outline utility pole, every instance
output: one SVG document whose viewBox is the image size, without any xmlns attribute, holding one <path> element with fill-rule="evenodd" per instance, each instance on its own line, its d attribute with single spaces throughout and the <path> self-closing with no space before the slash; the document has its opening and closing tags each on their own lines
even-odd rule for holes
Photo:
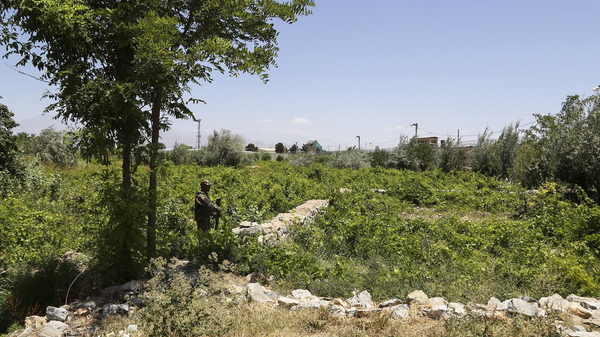
<svg viewBox="0 0 600 337">
<path fill-rule="evenodd" d="M 197 150 L 199 150 L 200 149 L 202 144 L 201 143 L 201 119 L 198 119 L 197 121 L 198 125 L 197 134 Z"/>
<path fill-rule="evenodd" d="M 356 136 L 357 139 L 358 137 L 358 149 L 360 152 L 360 136 Z"/>
<path fill-rule="evenodd" d="M 415 126 L 415 138 L 418 138 L 418 123 L 414 123 L 412 124 L 411 125 L 411 126 Z"/>
</svg>

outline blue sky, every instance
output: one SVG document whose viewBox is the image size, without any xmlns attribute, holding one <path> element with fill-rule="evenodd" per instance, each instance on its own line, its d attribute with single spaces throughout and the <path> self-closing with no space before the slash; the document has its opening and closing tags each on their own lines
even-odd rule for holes
<svg viewBox="0 0 600 337">
<path fill-rule="evenodd" d="M 357 144 L 357 136 L 361 136 L 362 147 L 390 148 L 396 145 L 401 134 L 413 136 L 413 123 L 419 123 L 419 136 L 455 137 L 459 131 L 463 141 L 471 141 L 487 127 L 496 132 L 520 119 L 522 125 L 534 121 L 532 114 L 557 113 L 568 94 L 591 95 L 594 87 L 600 83 L 600 24 L 600 2 L 583 0 L 569 1 L 481 1 L 317 0 L 313 13 L 293 24 L 275 23 L 280 30 L 278 66 L 269 71 L 270 81 L 264 85 L 258 77 L 243 75 L 237 78 L 215 74 L 213 83 L 192 87 L 192 95 L 207 102 L 191 106 L 197 118 L 202 118 L 202 142 L 206 145 L 206 136 L 214 130 L 227 129 L 244 137 L 247 143 L 273 147 L 275 143 L 282 142 L 287 146 L 316 139 L 327 149 L 345 148 Z M 12 70 L 3 63 L 14 64 L 17 60 L 12 58 L 0 64 L 0 95 L 22 124 L 16 131 L 38 132 L 50 122 L 48 116 L 40 118 L 43 108 L 52 102 L 39 99 L 47 88 L 43 84 Z M 163 135 L 163 140 L 169 147 L 175 141 L 195 146 L 197 123 L 189 121 L 173 121 L 172 131 Z"/>
</svg>

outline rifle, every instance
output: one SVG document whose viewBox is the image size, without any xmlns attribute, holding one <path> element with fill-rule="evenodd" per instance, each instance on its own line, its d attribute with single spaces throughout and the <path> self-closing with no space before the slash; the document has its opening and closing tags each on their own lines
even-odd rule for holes
<svg viewBox="0 0 600 337">
<path fill-rule="evenodd" d="M 218 228 L 220 215 L 220 211 L 216 216 L 215 223 L 215 232 Z M 220 207 L 221 205 L 221 199 L 223 199 L 219 197 L 218 199 L 217 197 L 215 204 Z"/>
</svg>

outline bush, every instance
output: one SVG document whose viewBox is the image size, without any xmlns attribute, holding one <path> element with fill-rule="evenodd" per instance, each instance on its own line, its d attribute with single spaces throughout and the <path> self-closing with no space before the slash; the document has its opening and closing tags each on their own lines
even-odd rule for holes
<svg viewBox="0 0 600 337">
<path fill-rule="evenodd" d="M 445 172 L 449 172 L 453 170 L 457 170 L 462 169 L 467 162 L 468 157 L 465 148 L 459 146 L 461 141 L 456 142 L 453 138 L 448 138 L 442 147 L 440 156 L 439 165 L 440 169 Z"/>
<path fill-rule="evenodd" d="M 199 164 L 209 166 L 216 166 L 220 165 L 237 167 L 240 163 L 242 158 L 242 153 L 241 153 L 243 146 L 242 137 L 239 135 L 233 135 L 230 130 L 222 129 L 219 133 L 215 130 L 208 138 L 208 144 L 200 149 L 199 153 L 197 154 L 196 161 Z"/>
<path fill-rule="evenodd" d="M 66 165 L 77 165 L 77 149 L 74 142 L 74 135 L 70 133 L 53 130 L 53 126 L 49 128 L 42 130 L 36 138 L 36 154 L 41 161 L 47 163 L 52 163 Z"/>
<path fill-rule="evenodd" d="M 390 168 L 416 170 L 418 162 L 415 153 L 415 148 L 417 144 L 415 136 L 409 140 L 407 136 L 402 136 L 397 147 L 394 148 L 390 154 L 385 164 L 385 167 Z"/>
<path fill-rule="evenodd" d="M 284 157 L 282 155 L 278 155 L 276 158 L 276 161 L 280 162 L 284 161 Z"/>
<path fill-rule="evenodd" d="M 191 147 L 187 145 L 175 142 L 173 149 L 171 153 L 171 159 L 175 165 L 179 165 L 187 163 L 189 163 L 191 159 L 190 156 L 190 151 Z"/>
<path fill-rule="evenodd" d="M 313 165 L 316 161 L 317 160 L 316 155 L 310 153 L 308 154 L 304 154 L 298 155 L 293 158 L 289 161 L 288 160 L 288 165 L 295 166 L 307 167 Z"/>
<path fill-rule="evenodd" d="M 268 153 L 262 153 L 260 159 L 262 161 L 271 161 L 271 155 Z"/>
<path fill-rule="evenodd" d="M 347 151 L 336 153 L 331 160 L 327 165 L 334 168 L 349 168 L 358 169 L 370 167 L 370 162 L 368 154 L 366 152 L 355 150 L 347 150 Z"/>
</svg>

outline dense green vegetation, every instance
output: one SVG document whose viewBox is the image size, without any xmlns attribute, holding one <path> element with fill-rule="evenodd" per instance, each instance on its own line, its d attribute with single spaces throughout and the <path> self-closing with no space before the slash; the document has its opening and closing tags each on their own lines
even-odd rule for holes
<svg viewBox="0 0 600 337">
<path fill-rule="evenodd" d="M 552 183 L 538 193 L 527 193 L 520 187 L 475 173 L 434 171 L 421 173 L 380 168 L 336 169 L 320 163 L 309 167 L 288 165 L 284 162 L 260 162 L 260 167 L 201 167 L 194 165 L 174 165 L 167 161 L 161 168 L 158 190 L 157 251 L 160 256 L 174 256 L 205 260 L 214 251 L 217 263 L 226 259 L 235 264 L 234 271 L 245 274 L 253 271 L 276 277 L 276 288 L 302 287 L 321 295 L 348 296 L 353 289 L 368 289 L 376 299 L 401 297 L 416 289 L 458 301 L 476 300 L 485 301 L 491 296 L 502 298 L 524 294 L 536 297 L 556 293 L 600 296 L 598 260 L 600 244 L 600 209 L 581 192 L 577 194 L 575 202 L 565 201 Z M 117 255 L 122 245 L 130 245 L 132 265 L 144 266 L 144 228 L 122 229 L 111 219 L 117 216 L 143 219 L 146 196 L 140 191 L 138 204 L 121 205 L 119 197 L 120 168 L 88 164 L 68 169 L 31 163 L 27 166 L 24 184 L 4 182 L 0 207 L 0 270 L 8 272 L 0 280 L 0 304 L 3 328 L 35 309 L 64 301 L 67 288 L 79 272 L 75 270 L 57 270 L 56 258 L 71 248 L 93 258 L 95 268 L 78 281 L 69 296 L 87 295 L 102 286 L 126 281 L 120 271 L 123 256 Z M 328 199 L 331 205 L 313 226 L 293 228 L 291 239 L 274 247 L 260 246 L 254 238 L 240 239 L 229 230 L 243 220 L 260 222 L 314 198 Z M 191 219 L 194 193 L 203 178 L 215 182 L 210 196 L 222 197 L 225 209 L 220 230 L 199 236 Z M 141 167 L 134 175 L 134 181 L 147 181 L 148 169 Z M 349 188 L 351 192 L 341 193 L 339 188 Z M 384 189 L 385 193 L 376 193 L 371 189 Z"/>
<path fill-rule="evenodd" d="M 539 297 L 555 293 L 600 296 L 600 210 L 598 206 L 597 160 L 598 114 L 595 96 L 589 98 L 569 97 L 558 115 L 536 116 L 539 123 L 520 133 L 517 125 L 506 127 L 496 141 L 485 131 L 473 149 L 462 148 L 459 141 L 448 139 L 440 150 L 403 138 L 393 151 L 377 150 L 367 153 L 351 149 L 331 155 L 299 154 L 288 160 L 279 155 L 274 162 L 269 153 L 241 155 L 242 138 L 226 130 L 214 131 L 204 149 L 197 151 L 178 143 L 172 151 L 160 152 L 154 172 L 150 169 L 151 148 L 143 145 L 132 149 L 132 162 L 126 167 L 116 161 L 126 149 L 118 147 L 106 152 L 110 156 L 82 162 L 77 153 L 81 139 L 79 133 L 45 130 L 38 135 L 11 134 L 15 124 L 9 110 L 3 106 L 2 139 L 4 150 L 0 183 L 0 332 L 47 307 L 99 292 L 104 287 L 144 276 L 148 261 L 149 234 L 155 235 L 155 255 L 166 258 L 175 257 L 199 260 L 244 275 L 255 271 L 283 293 L 291 288 L 305 288 L 318 295 L 348 297 L 353 290 L 369 290 L 375 299 L 399 298 L 416 289 L 454 301 L 486 301 L 491 295 L 503 299 L 520 295 Z M 292 227 L 289 239 L 275 246 L 260 245 L 256 237 L 239 238 L 230 231 L 242 221 L 261 222 L 297 206 L 310 199 L 327 199 L 330 205 L 311 227 Z M 193 198 L 202 178 L 214 182 L 210 197 L 222 197 L 224 209 L 219 230 L 199 234 L 192 219 Z M 70 249 L 90 257 L 89 269 L 82 271 L 76 265 L 60 263 L 59 258 Z M 150 190 L 144 187 L 154 173 L 157 177 L 155 225 L 149 224 Z M 123 169 L 130 170 L 129 187 L 123 188 Z"/>
</svg>

